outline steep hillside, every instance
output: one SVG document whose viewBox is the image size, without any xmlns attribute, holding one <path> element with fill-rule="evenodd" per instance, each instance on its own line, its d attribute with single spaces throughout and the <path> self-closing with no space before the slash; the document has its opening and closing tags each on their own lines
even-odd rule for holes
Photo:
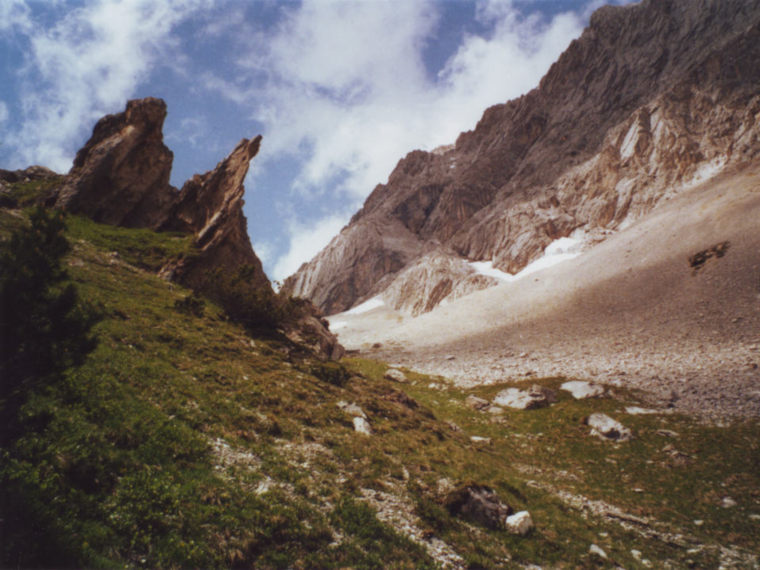
<svg viewBox="0 0 760 570">
<path fill-rule="evenodd" d="M 623 7 L 604 7 L 595 12 L 582 36 L 572 43 L 534 90 L 519 99 L 488 109 L 474 130 L 461 134 L 454 146 L 429 153 L 416 150 L 402 159 L 385 184 L 378 185 L 343 232 L 285 283 L 287 290 L 310 299 L 328 314 L 339 312 L 380 293 L 389 305 L 415 314 L 415 307 L 432 308 L 451 292 L 481 288 L 492 284 L 485 281 L 467 284 L 462 266 L 467 260 L 490 261 L 500 269 L 514 274 L 540 255 L 551 241 L 581 230 L 590 245 L 652 210 L 655 205 L 727 167 L 754 162 L 760 153 L 760 73 L 754 62 L 760 59 L 760 4 L 738 0 L 646 0 Z M 460 260 L 451 274 L 438 273 L 437 282 L 419 288 L 419 271 L 403 271 L 411 266 L 425 266 L 441 255 Z"/>
<path fill-rule="evenodd" d="M 73 246 L 64 263 L 81 296 L 97 306 L 102 318 L 94 330 L 99 345 L 84 362 L 26 393 L 14 438 L 3 437 L 0 466 L 0 563 L 3 567 L 462 568 L 521 568 L 534 564 L 562 566 L 751 567 L 757 564 L 758 540 L 760 433 L 757 422 L 736 422 L 731 429 L 697 423 L 676 414 L 630 415 L 623 408 L 641 403 L 636 394 L 621 389 L 596 399 L 577 400 L 559 388 L 563 379 L 534 379 L 545 391 L 554 390 L 557 402 L 535 410 L 510 410 L 491 403 L 512 381 L 464 392 L 441 377 L 387 371 L 385 364 L 351 358 L 342 364 L 322 362 L 280 335 L 257 336 L 231 321 L 218 306 L 154 275 L 167 258 L 193 251 L 192 236 L 97 224 L 83 217 L 68 216 L 66 235 Z M 591 434 L 592 413 L 607 413 L 625 423 L 635 439 L 617 442 Z M 11 231 L 26 227 L 26 211 L 4 207 L 0 211 L 0 248 Z M 508 512 L 528 510 L 535 527 L 523 536 L 504 522 Z M 9 184 L 8 193 L 17 198 L 45 187 L 31 179 Z"/>
</svg>

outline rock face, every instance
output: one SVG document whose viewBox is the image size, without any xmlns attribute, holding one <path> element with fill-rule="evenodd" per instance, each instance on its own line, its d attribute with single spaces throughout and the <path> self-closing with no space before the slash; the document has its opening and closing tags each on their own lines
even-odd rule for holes
<svg viewBox="0 0 760 570">
<path fill-rule="evenodd" d="M 760 69 L 755 63 L 760 57 L 760 4 L 741 0 L 645 0 L 636 4 L 598 9 L 581 37 L 572 43 L 533 91 L 517 99 L 488 109 L 474 130 L 460 135 L 455 145 L 432 152 L 414 151 L 401 160 L 385 184 L 377 186 L 348 226 L 323 251 L 285 282 L 286 289 L 312 300 L 328 314 L 338 313 L 378 293 L 394 308 L 415 314 L 429 310 L 472 278 L 450 259 L 445 270 L 440 258 L 491 261 L 497 268 L 514 274 L 541 255 L 548 244 L 579 229 L 595 241 L 651 211 L 657 204 L 730 166 L 745 164 L 760 156 Z M 430 288 L 421 284 L 432 277 Z"/>
<path fill-rule="evenodd" d="M 162 224 L 176 196 L 176 190 L 169 185 L 173 154 L 164 144 L 162 129 L 167 110 L 165 101 L 154 98 L 128 101 L 125 112 L 105 116 L 96 123 L 91 138 L 77 154 L 72 167 L 54 203 L 56 207 L 85 215 L 96 221 L 113 225 L 156 228 Z"/>
</svg>

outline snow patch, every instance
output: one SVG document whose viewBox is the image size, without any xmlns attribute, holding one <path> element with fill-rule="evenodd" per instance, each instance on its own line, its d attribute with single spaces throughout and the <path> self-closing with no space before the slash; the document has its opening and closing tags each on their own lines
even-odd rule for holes
<svg viewBox="0 0 760 570">
<path fill-rule="evenodd" d="M 545 248 L 543 256 L 528 265 L 515 275 L 495 269 L 492 261 L 470 262 L 469 264 L 477 273 L 499 279 L 506 282 L 511 282 L 541 270 L 574 258 L 580 254 L 585 241 L 583 232 L 578 230 L 569 237 L 560 238 L 554 241 Z"/>
<path fill-rule="evenodd" d="M 379 297 L 374 297 L 356 306 L 349 310 L 344 312 L 343 314 L 348 315 L 353 315 L 362 314 L 385 305 L 384 301 Z"/>
<path fill-rule="evenodd" d="M 337 321 L 333 322 L 330 322 L 330 330 L 333 331 L 341 329 L 346 327 L 348 323 L 345 321 Z"/>
</svg>

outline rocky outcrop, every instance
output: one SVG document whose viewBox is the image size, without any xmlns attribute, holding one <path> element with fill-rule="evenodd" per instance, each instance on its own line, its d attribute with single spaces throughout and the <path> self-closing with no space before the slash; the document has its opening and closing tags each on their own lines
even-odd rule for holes
<svg viewBox="0 0 760 570">
<path fill-rule="evenodd" d="M 212 170 L 204 174 L 194 176 L 185 183 L 158 229 L 191 232 L 195 234 L 199 255 L 172 268 L 171 271 L 183 281 L 192 285 L 201 282 L 210 269 L 235 271 L 244 266 L 250 267 L 250 283 L 256 287 L 270 287 L 269 281 L 263 270 L 262 264 L 252 248 L 243 211 L 244 181 L 251 160 L 259 151 L 262 136 L 258 136 L 253 139 L 242 139 L 231 153 Z"/>
<path fill-rule="evenodd" d="M 164 144 L 162 129 L 167 110 L 165 101 L 154 98 L 129 101 L 124 112 L 105 116 L 96 123 L 92 136 L 77 154 L 72 168 L 55 199 L 54 206 L 87 216 L 98 222 L 129 227 L 141 227 L 156 228 L 162 224 L 176 196 L 176 190 L 169 185 L 173 154 Z"/>
<path fill-rule="evenodd" d="M 541 255 L 547 244 L 578 230 L 602 237 L 650 211 L 659 203 L 728 167 L 744 164 L 760 157 L 760 70 L 754 62 L 760 58 L 760 5 L 739 0 L 644 0 L 640 3 L 619 7 L 606 6 L 595 12 L 581 38 L 575 39 L 534 90 L 520 98 L 488 109 L 474 130 L 460 135 L 453 148 L 442 148 L 430 153 L 414 151 L 401 160 L 386 184 L 378 185 L 349 224 L 333 242 L 285 283 L 295 294 L 312 299 L 330 315 L 389 288 L 395 277 L 433 251 L 451 252 L 465 259 L 492 261 L 495 267 L 514 274 Z M 394 252 L 383 243 L 401 227 L 409 248 L 391 264 L 380 263 Z M 431 296 L 418 281 L 420 297 L 403 301 L 407 311 L 427 310 Z M 358 246 L 370 226 L 381 233 L 372 235 L 372 247 Z M 452 292 L 464 277 L 455 269 L 451 278 Z"/>
<path fill-rule="evenodd" d="M 246 281 L 252 288 L 265 288 L 271 292 L 271 285 L 251 245 L 243 212 L 244 182 L 251 160 L 259 151 L 262 136 L 241 140 L 232 152 L 211 171 L 193 176 L 179 191 L 169 184 L 173 154 L 163 143 L 162 127 L 168 109 L 161 99 L 147 98 L 128 102 L 124 112 L 107 116 L 97 122 L 91 138 L 78 153 L 71 170 L 49 200 L 50 205 L 87 216 L 99 222 L 129 227 L 190 233 L 195 236 L 196 251 L 192 256 L 168 262 L 161 272 L 162 276 L 201 290 L 208 274 L 219 270 L 232 273 L 245 268 Z M 293 321 L 284 324 L 283 331 L 291 340 L 309 348 L 320 357 L 339 359 L 344 350 L 330 331 L 320 312 L 308 303 L 303 303 Z"/>
</svg>

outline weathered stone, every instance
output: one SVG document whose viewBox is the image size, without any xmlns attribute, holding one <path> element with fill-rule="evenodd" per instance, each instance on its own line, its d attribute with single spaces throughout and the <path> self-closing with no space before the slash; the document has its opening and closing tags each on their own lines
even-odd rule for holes
<svg viewBox="0 0 760 570">
<path fill-rule="evenodd" d="M 589 548 L 589 554 L 600 558 L 606 560 L 608 557 L 606 553 L 602 548 L 595 544 L 591 544 Z"/>
<path fill-rule="evenodd" d="M 362 409 L 361 407 L 354 403 L 348 403 L 344 401 L 341 401 L 336 405 L 345 412 L 353 416 L 362 418 L 367 419 L 367 415 Z"/>
<path fill-rule="evenodd" d="M 586 419 L 585 423 L 591 427 L 591 434 L 606 440 L 625 441 L 632 439 L 632 433 L 629 429 L 605 414 L 599 413 L 593 413 Z"/>
<path fill-rule="evenodd" d="M 465 485 L 448 494 L 444 501 L 445 506 L 452 515 L 493 529 L 504 528 L 506 517 L 512 513 L 511 507 L 500 500 L 498 496 L 491 488 L 480 485 Z"/>
<path fill-rule="evenodd" d="M 505 527 L 508 532 L 521 536 L 526 536 L 535 527 L 531 516 L 528 511 L 521 511 L 507 517 L 505 521 Z"/>
<path fill-rule="evenodd" d="M 401 370 L 394 368 L 389 368 L 384 374 L 384 378 L 391 381 L 401 383 L 408 383 L 409 381 L 406 376 Z"/>
<path fill-rule="evenodd" d="M 481 411 L 487 409 L 490 405 L 489 401 L 471 394 L 466 397 L 465 401 L 465 405 L 473 409 Z"/>
<path fill-rule="evenodd" d="M 582 381 L 568 381 L 561 385 L 560 389 L 570 392 L 575 399 L 583 399 L 600 397 L 604 395 L 605 389 L 603 385 Z"/>
<path fill-rule="evenodd" d="M 525 390 L 521 390 L 517 388 L 508 388 L 498 393 L 494 399 L 494 404 L 509 407 L 515 409 L 530 410 L 549 406 L 550 402 L 546 395 L 543 391 Z"/>
<path fill-rule="evenodd" d="M 372 431 L 370 425 L 366 419 L 362 417 L 357 416 L 353 417 L 353 422 L 354 430 L 358 433 L 366 435 L 372 435 Z"/>
</svg>

